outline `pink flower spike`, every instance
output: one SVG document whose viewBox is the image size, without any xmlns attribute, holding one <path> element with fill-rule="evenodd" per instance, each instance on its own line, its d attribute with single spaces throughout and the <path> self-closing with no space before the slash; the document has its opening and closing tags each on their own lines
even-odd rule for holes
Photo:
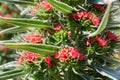
<svg viewBox="0 0 120 80">
<path fill-rule="evenodd" d="M 118 37 L 111 32 L 109 31 L 107 36 L 109 40 L 119 41 L 117 40 L 119 40 Z"/>
<path fill-rule="evenodd" d="M 48 57 L 45 57 L 45 61 L 48 65 L 48 67 L 51 67 L 53 65 L 51 64 L 52 58 L 50 56 L 46 56 Z"/>
<path fill-rule="evenodd" d="M 49 10 L 53 7 L 49 4 L 51 3 L 46 2 L 48 1 L 42 0 L 44 1 L 40 2 L 40 5 L 47 10 Z"/>
<path fill-rule="evenodd" d="M 92 44 L 94 39 L 92 38 L 90 38 L 86 40 L 86 45 L 88 46 Z"/>
<path fill-rule="evenodd" d="M 96 37 L 96 40 L 100 46 L 105 47 L 103 46 L 107 46 L 107 42 L 109 41 L 103 39 L 99 37 Z"/>
<path fill-rule="evenodd" d="M 53 29 L 57 31 L 58 31 L 63 27 L 59 24 L 56 25 L 55 24 Z"/>
</svg>

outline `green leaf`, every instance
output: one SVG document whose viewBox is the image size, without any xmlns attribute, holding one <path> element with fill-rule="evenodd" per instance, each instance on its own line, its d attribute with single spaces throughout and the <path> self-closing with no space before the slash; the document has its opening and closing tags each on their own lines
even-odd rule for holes
<svg viewBox="0 0 120 80">
<path fill-rule="evenodd" d="M 120 80 L 120 73 L 105 66 L 98 65 L 94 65 L 94 67 L 96 70 L 98 72 L 102 75 L 112 79 L 115 80 Z"/>
<path fill-rule="evenodd" d="M 2 21 L 8 23 L 9 23 L 23 27 L 30 27 L 43 28 L 50 28 L 52 26 L 51 23 L 43 21 L 30 19 L 18 18 L 6 18 L 0 17 L 0 21 Z"/>
<path fill-rule="evenodd" d="M 0 2 L 5 2 L 13 4 L 17 4 L 28 5 L 34 5 L 36 3 L 29 1 L 23 1 L 19 0 L 21 1 L 17 0 L 0 0 Z"/>
<path fill-rule="evenodd" d="M 14 33 L 23 32 L 28 29 L 25 27 L 16 26 L 18 27 L 14 27 L 2 30 L 1 32 L 0 30 L 0 33 Z"/>
<path fill-rule="evenodd" d="M 3 72 L 0 73 L 0 80 L 2 80 L 14 78 L 24 75 L 26 72 L 20 69 L 14 69 L 16 70 L 12 70 Z"/>
<path fill-rule="evenodd" d="M 120 24 L 118 27 L 112 26 L 114 27 L 109 27 L 106 29 L 111 30 L 116 30 L 114 31 L 119 30 L 120 30 Z"/>
<path fill-rule="evenodd" d="M 1 71 L 8 69 L 14 69 L 19 66 L 17 63 L 17 61 L 13 61 L 6 63 L 2 65 L 0 65 L 0 70 L 3 70 Z"/>
<path fill-rule="evenodd" d="M 91 37 L 95 36 L 99 34 L 105 29 L 108 22 L 108 20 L 111 8 L 112 4 L 108 4 L 106 11 L 100 24 L 95 32 L 89 34 L 87 37 Z"/>
<path fill-rule="evenodd" d="M 32 51 L 30 52 L 41 53 L 39 54 L 43 55 L 53 54 L 60 49 L 60 47 L 51 45 L 42 44 L 28 43 L 4 43 L 5 46 L 11 48 L 23 50 Z"/>
<path fill-rule="evenodd" d="M 61 12 L 64 13 L 71 13 L 73 10 L 74 9 L 70 6 L 64 3 L 57 0 L 47 0 L 56 10 Z"/>
</svg>

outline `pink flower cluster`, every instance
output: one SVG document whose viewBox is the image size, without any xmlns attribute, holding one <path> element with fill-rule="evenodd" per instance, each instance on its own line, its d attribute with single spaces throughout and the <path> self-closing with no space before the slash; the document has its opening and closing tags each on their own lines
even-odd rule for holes
<svg viewBox="0 0 120 80">
<path fill-rule="evenodd" d="M 91 13 L 86 11 L 81 11 L 83 12 L 77 12 L 73 14 L 72 13 L 72 18 L 76 20 L 83 18 L 87 18 L 92 21 L 93 25 L 98 26 L 100 22 L 100 18 L 95 15 Z"/>
<path fill-rule="evenodd" d="M 53 29 L 57 31 L 59 31 L 62 27 L 62 25 L 58 24 L 54 25 L 54 28 Z"/>
<path fill-rule="evenodd" d="M 108 41 L 97 36 L 96 38 L 96 42 L 97 41 L 99 45 L 103 47 L 103 46 L 107 46 L 108 42 Z"/>
<path fill-rule="evenodd" d="M 49 10 L 53 7 L 50 5 L 51 4 L 46 1 L 46 0 L 42 0 L 44 1 L 40 2 L 40 5 L 47 10 Z"/>
<path fill-rule="evenodd" d="M 40 59 L 40 54 L 31 52 L 25 51 L 23 51 L 20 55 L 18 59 L 17 60 L 19 64 L 21 64 L 25 61 L 30 62 L 37 60 L 39 57 Z"/>
<path fill-rule="evenodd" d="M 36 43 L 40 42 L 38 43 L 42 42 L 43 39 L 41 34 L 37 34 L 33 33 L 34 34 L 29 34 L 24 36 L 24 40 L 27 41 L 34 42 L 32 43 Z"/>
<path fill-rule="evenodd" d="M 111 32 L 109 31 L 107 35 L 108 39 L 111 40 L 118 41 L 120 39 L 118 37 Z"/>
<path fill-rule="evenodd" d="M 79 52 L 77 48 L 69 47 L 71 48 L 65 48 L 61 50 L 54 54 L 56 55 L 54 56 L 55 58 L 60 60 L 61 61 L 66 61 L 70 58 L 76 59 L 83 60 L 87 57 L 85 56 L 81 53 Z"/>
<path fill-rule="evenodd" d="M 50 56 L 46 56 L 45 59 L 46 64 L 47 62 L 48 67 L 51 67 L 52 65 L 51 60 L 52 62 L 52 58 Z"/>
<path fill-rule="evenodd" d="M 112 40 L 115 41 L 119 41 L 119 38 L 111 32 L 109 30 L 107 33 L 107 39 L 106 40 L 98 36 L 95 38 L 95 39 L 99 45 L 103 47 L 103 46 L 107 46 L 108 42 L 108 41 Z M 88 40 L 87 38 L 86 45 L 90 46 L 88 45 L 90 45 L 94 42 L 94 38 L 89 38 Z"/>
<path fill-rule="evenodd" d="M 99 10 L 104 12 L 106 9 L 106 7 L 100 4 L 94 4 L 93 7 L 97 9 L 99 9 Z"/>
<path fill-rule="evenodd" d="M 33 15 L 36 15 L 37 14 L 37 10 L 39 10 L 42 6 L 45 10 L 49 10 L 53 7 L 45 0 L 42 0 L 41 2 L 34 6 L 34 9 L 29 12 Z"/>
</svg>

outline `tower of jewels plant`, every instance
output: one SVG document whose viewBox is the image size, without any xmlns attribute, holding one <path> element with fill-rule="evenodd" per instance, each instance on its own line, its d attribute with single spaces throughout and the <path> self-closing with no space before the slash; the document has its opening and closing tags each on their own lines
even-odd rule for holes
<svg viewBox="0 0 120 80">
<path fill-rule="evenodd" d="M 120 80 L 119 66 L 120 62 L 119 52 L 120 44 L 120 40 L 119 38 L 120 34 L 119 29 L 120 31 L 120 18 L 119 14 L 120 4 L 119 6 L 120 1 L 107 0 L 104 2 L 101 0 L 45 0 L 0 0 L 0 2 L 5 3 L 15 4 L 17 8 L 21 11 L 20 17 L 16 18 L 10 18 L 0 17 L 0 22 L 4 22 L 14 27 L 0 31 L 1 34 L 14 34 L 15 36 L 10 40 L 1 41 L 0 44 L 1 44 L 9 48 L 16 49 L 16 52 L 18 55 L 15 60 L 8 63 L 0 66 L 0 80 L 3 80 L 13 78 L 19 78 L 23 80 L 109 80 L 111 79 L 116 80 Z M 103 3 L 105 4 L 98 4 Z"/>
</svg>

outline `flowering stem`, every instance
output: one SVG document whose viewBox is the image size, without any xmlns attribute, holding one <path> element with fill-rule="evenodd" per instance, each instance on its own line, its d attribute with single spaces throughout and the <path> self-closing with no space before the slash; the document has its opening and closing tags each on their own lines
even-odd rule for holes
<svg viewBox="0 0 120 80">
<path fill-rule="evenodd" d="M 97 35 L 101 33 L 106 27 L 108 20 L 111 8 L 112 4 L 108 4 L 107 9 L 100 24 L 98 27 L 98 29 L 94 32 L 88 35 L 87 37 L 92 37 Z"/>
</svg>

